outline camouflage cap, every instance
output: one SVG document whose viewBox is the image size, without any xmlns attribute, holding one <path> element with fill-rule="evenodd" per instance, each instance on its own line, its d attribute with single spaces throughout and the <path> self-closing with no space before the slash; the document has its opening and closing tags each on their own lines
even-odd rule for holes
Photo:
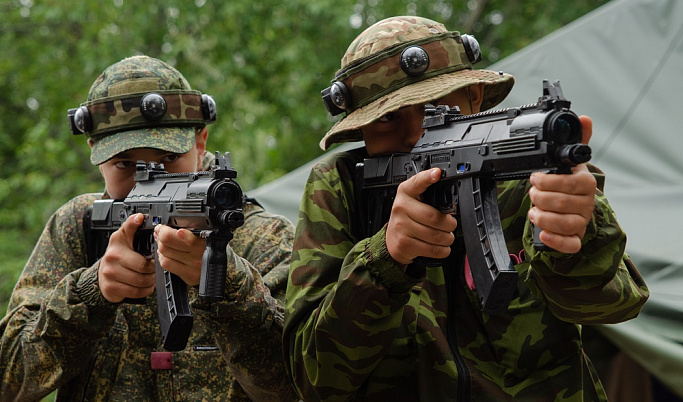
<svg viewBox="0 0 683 402">
<path fill-rule="evenodd" d="M 186 153 L 194 146 L 196 129 L 205 125 L 202 112 L 201 93 L 192 90 L 188 82 L 177 69 L 160 60 L 146 56 L 133 56 L 125 59 L 106 68 L 93 84 L 90 89 L 87 102 L 82 105 L 88 108 L 92 129 L 85 133 L 93 142 L 91 153 L 91 163 L 98 165 L 110 159 L 117 154 L 134 148 L 153 148 L 175 153 Z M 157 121 L 151 121 L 141 116 L 140 99 L 149 92 L 158 93 L 165 99 L 168 109 L 164 116 Z"/>
<path fill-rule="evenodd" d="M 320 147 L 325 150 L 334 143 L 362 140 L 361 128 L 387 114 L 406 106 L 427 103 L 467 86 L 480 83 L 485 84 L 481 111 L 494 107 L 508 95 L 514 83 L 514 78 L 507 73 L 472 69 L 461 35 L 456 31 L 448 31 L 443 24 L 425 18 L 413 16 L 399 16 L 385 19 L 374 24 L 359 35 L 349 46 L 341 62 L 341 67 L 332 83 L 343 82 L 353 105 L 345 110 L 347 114 L 331 128 L 320 142 Z M 412 45 L 419 45 L 429 54 L 429 65 L 426 71 L 418 75 L 411 75 L 403 71 L 400 65 L 401 52 Z"/>
</svg>

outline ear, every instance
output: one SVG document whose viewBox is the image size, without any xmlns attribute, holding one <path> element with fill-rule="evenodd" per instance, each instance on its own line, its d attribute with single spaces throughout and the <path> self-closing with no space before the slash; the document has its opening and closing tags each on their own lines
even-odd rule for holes
<svg viewBox="0 0 683 402">
<path fill-rule="evenodd" d="M 87 141 L 87 142 L 91 149 L 92 149 L 94 145 L 94 141 L 93 140 L 89 138 Z"/>
<path fill-rule="evenodd" d="M 208 131 L 206 125 L 196 132 L 195 142 L 195 146 L 197 151 L 197 168 L 198 170 L 202 168 L 202 162 L 204 155 L 206 151 L 206 144 L 208 137 Z"/>
<path fill-rule="evenodd" d="M 484 87 L 483 82 L 478 84 L 472 85 L 468 87 L 469 89 L 472 113 L 479 113 L 483 99 Z"/>
</svg>

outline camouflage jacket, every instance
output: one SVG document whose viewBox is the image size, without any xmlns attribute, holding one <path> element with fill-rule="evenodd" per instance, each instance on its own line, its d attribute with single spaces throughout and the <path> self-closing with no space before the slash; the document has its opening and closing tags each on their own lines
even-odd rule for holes
<svg viewBox="0 0 683 402">
<path fill-rule="evenodd" d="M 296 389 L 304 400 L 425 401 L 470 400 L 596 401 L 606 399 L 600 380 L 582 347 L 581 324 L 617 323 L 635 317 L 648 297 L 647 287 L 625 252 L 626 238 L 603 194 L 598 190 L 594 215 L 588 227 L 580 254 L 571 255 L 554 252 L 537 252 L 532 248 L 533 236 L 525 215 L 530 207 L 528 180 L 500 182 L 498 202 L 508 250 L 518 256 L 523 249 L 522 260 L 515 267 L 519 274 L 517 293 L 505 314 L 487 315 L 480 310 L 476 292 L 468 288 L 464 275 L 464 246 L 461 232 L 457 231 L 454 249 L 444 267 L 422 269 L 420 278 L 404 273 L 389 256 L 385 241 L 385 229 L 366 239 L 358 235 L 354 182 L 356 163 L 362 161 L 364 149 L 331 155 L 314 167 L 307 183 L 299 214 L 286 297 L 286 316 L 283 348 Z M 454 290 L 449 301 L 443 272 L 453 275 Z M 454 323 L 449 335 L 457 345 L 452 352 L 447 339 L 447 321 Z M 596 168 L 591 167 L 601 189 L 605 179 Z"/>
<path fill-rule="evenodd" d="M 98 263 L 87 267 L 83 221 L 85 210 L 99 196 L 93 193 L 76 197 L 63 206 L 51 217 L 22 273 L 11 297 L 7 315 L 0 323 L 0 401 L 21 400 L 38 400 L 58 388 L 57 400 L 118 400 L 135 401 L 158 400 L 225 400 L 236 401 L 259 400 L 271 401 L 296 399 L 282 361 L 281 340 L 283 321 L 283 302 L 294 230 L 293 225 L 286 219 L 269 213 L 254 204 L 244 204 L 245 224 L 237 230 L 228 248 L 228 271 L 225 300 L 214 303 L 204 302 L 197 297 L 197 288 L 189 288 L 190 306 L 195 317 L 193 329 L 186 350 L 169 354 L 155 354 L 160 360 L 155 369 L 151 368 L 152 352 L 162 352 L 155 294 L 149 297 L 144 305 L 108 303 L 97 287 Z"/>
</svg>

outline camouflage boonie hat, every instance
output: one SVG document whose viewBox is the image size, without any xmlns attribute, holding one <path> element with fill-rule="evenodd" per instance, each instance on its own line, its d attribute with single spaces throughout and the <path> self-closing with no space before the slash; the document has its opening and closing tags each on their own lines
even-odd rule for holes
<svg viewBox="0 0 683 402">
<path fill-rule="evenodd" d="M 105 162 L 119 153 L 136 148 L 153 148 L 180 154 L 188 152 L 194 145 L 196 129 L 204 126 L 207 122 L 202 111 L 202 94 L 198 91 L 193 91 L 187 81 L 178 70 L 164 62 L 147 56 L 133 56 L 125 59 L 106 68 L 93 84 L 90 89 L 87 102 L 81 105 L 89 112 L 89 128 L 84 134 L 94 141 L 91 153 L 91 161 L 95 166 Z M 166 110 L 162 117 L 155 119 L 145 118 L 142 113 L 141 98 L 150 93 L 158 94 L 165 100 Z"/>
<path fill-rule="evenodd" d="M 473 84 L 484 83 L 484 91 L 481 111 L 489 109 L 501 102 L 509 93 L 514 83 L 514 77 L 505 73 L 486 70 L 473 70 L 460 32 L 447 30 L 443 24 L 425 18 L 413 16 L 398 16 L 380 21 L 365 30 L 349 46 L 341 62 L 341 67 L 332 83 L 341 82 L 346 86 L 352 104 L 345 109 L 346 115 L 331 128 L 320 142 L 320 147 L 325 151 L 334 143 L 363 140 L 361 128 L 387 114 L 403 107 L 429 102 Z M 429 63 L 427 70 L 417 75 L 410 75 L 403 71 L 400 65 L 401 51 L 413 45 L 421 46 L 428 53 Z"/>
</svg>

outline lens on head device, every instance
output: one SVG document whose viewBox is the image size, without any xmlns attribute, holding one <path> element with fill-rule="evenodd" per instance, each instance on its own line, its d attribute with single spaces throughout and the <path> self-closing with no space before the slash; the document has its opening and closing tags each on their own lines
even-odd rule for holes
<svg viewBox="0 0 683 402">
<path fill-rule="evenodd" d="M 189 96 L 187 95 L 199 96 L 199 93 L 195 94 L 165 94 L 154 92 L 150 92 L 143 95 L 133 95 L 129 98 L 116 99 L 111 101 L 106 99 L 76 108 L 67 109 L 67 117 L 70 129 L 73 134 L 81 134 L 88 133 L 94 130 L 92 116 L 88 107 L 94 104 L 110 102 L 122 102 L 123 110 L 127 112 L 132 109 L 139 108 L 139 112 L 147 121 L 152 122 L 161 121 L 168 112 L 168 100 L 168 96 Z M 201 111 L 204 124 L 209 124 L 216 121 L 217 113 L 216 103 L 210 95 L 205 94 L 201 94 Z M 181 125 L 184 118 L 176 118 Z M 183 124 L 187 125 L 188 121 Z"/>
</svg>

